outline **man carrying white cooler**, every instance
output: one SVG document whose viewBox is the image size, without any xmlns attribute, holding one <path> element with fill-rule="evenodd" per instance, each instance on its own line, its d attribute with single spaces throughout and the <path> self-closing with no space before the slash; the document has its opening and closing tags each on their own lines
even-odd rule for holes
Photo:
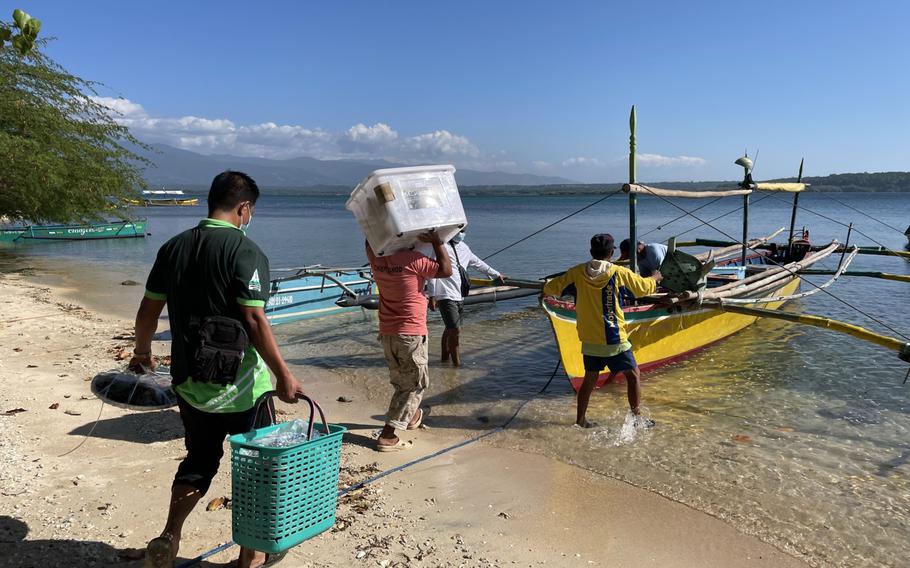
<svg viewBox="0 0 910 568">
<path fill-rule="evenodd" d="M 444 245 L 436 233 L 424 233 L 419 236 L 420 241 L 432 244 L 436 260 L 412 250 L 402 250 L 387 256 L 377 256 L 367 242 L 366 249 L 373 276 L 379 287 L 379 336 L 390 372 L 390 379 L 394 392 L 387 412 L 385 425 L 377 441 L 376 450 L 383 452 L 397 451 L 408 448 L 410 444 L 403 441 L 395 434 L 396 429 L 414 430 L 421 425 L 425 412 L 420 407 L 423 394 L 429 384 L 427 337 L 427 299 L 423 292 L 426 281 L 435 278 L 444 278 L 451 275 L 452 267 Z"/>
<path fill-rule="evenodd" d="M 451 277 L 430 280 L 427 289 L 430 310 L 439 310 L 444 323 L 445 328 L 441 341 L 441 361 L 446 362 L 451 358 L 453 366 L 460 366 L 460 330 L 463 313 L 464 299 L 470 288 L 467 272 L 467 268 L 472 268 L 493 279 L 499 279 L 503 284 L 505 277 L 475 255 L 464 241 L 465 232 L 462 230 L 450 240 L 446 248 L 454 262 Z"/>
</svg>

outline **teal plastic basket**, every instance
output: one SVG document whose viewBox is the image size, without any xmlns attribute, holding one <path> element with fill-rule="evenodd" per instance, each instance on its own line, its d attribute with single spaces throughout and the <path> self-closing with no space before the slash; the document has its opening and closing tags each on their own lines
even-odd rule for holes
<svg viewBox="0 0 910 568">
<path fill-rule="evenodd" d="M 327 424 L 321 408 L 308 398 L 311 408 L 308 441 L 293 446 L 277 448 L 258 445 L 256 441 L 281 426 L 274 425 L 230 437 L 232 460 L 232 524 L 233 540 L 242 546 L 270 553 L 277 553 L 292 547 L 330 528 L 335 522 L 342 437 L 347 428 L 337 425 Z M 323 423 L 314 423 L 315 409 L 319 410 Z M 320 435 L 313 440 L 313 430 L 318 430 Z"/>
</svg>

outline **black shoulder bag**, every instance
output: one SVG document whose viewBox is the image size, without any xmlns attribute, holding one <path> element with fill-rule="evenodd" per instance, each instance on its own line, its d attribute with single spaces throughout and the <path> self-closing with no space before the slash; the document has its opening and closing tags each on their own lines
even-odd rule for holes
<svg viewBox="0 0 910 568">
<path fill-rule="evenodd" d="M 224 386 L 234 382 L 249 341 L 247 333 L 242 323 L 234 318 L 222 316 L 190 316 L 189 328 L 186 335 L 190 357 L 189 366 L 190 376 L 197 382 L 218 384 Z M 197 229 L 195 248 L 193 276 L 195 285 L 203 282 L 199 273 L 199 254 L 201 250 L 201 231 Z M 197 286 L 196 290 L 202 290 L 201 286 Z M 205 304 L 197 301 L 197 306 Z"/>
<path fill-rule="evenodd" d="M 463 299 L 468 296 L 471 285 L 467 272 L 460 262 L 455 244 L 450 243 L 451 247 L 452 247 L 461 281 L 460 291 Z"/>
</svg>

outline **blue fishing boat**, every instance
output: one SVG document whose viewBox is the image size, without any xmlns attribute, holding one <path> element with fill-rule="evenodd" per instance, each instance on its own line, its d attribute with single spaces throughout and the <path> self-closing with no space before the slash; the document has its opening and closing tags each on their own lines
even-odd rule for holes
<svg viewBox="0 0 910 568">
<path fill-rule="evenodd" d="M 315 265 L 278 271 L 293 273 L 273 280 L 270 285 L 270 298 L 265 308 L 266 316 L 273 325 L 317 317 L 360 310 L 360 305 L 347 306 L 337 303 L 344 298 L 364 296 L 375 293 L 376 288 L 368 266 L 349 268 Z"/>
<path fill-rule="evenodd" d="M 82 224 L 50 225 L 0 226 L 0 242 L 9 242 L 13 243 L 35 241 L 91 240 L 133 238 L 142 238 L 146 236 L 147 220 L 143 219 Z"/>
<path fill-rule="evenodd" d="M 292 274 L 271 280 L 270 287 L 270 298 L 265 308 L 266 315 L 272 325 L 282 324 L 307 319 L 361 310 L 377 310 L 379 306 L 378 288 L 373 280 L 369 266 L 349 268 L 313 265 L 299 268 L 279 269 L 275 272 L 288 272 Z M 470 305 L 519 298 L 538 294 L 542 282 L 507 279 L 504 285 L 498 285 L 491 280 L 472 278 L 472 288 L 464 303 Z"/>
</svg>

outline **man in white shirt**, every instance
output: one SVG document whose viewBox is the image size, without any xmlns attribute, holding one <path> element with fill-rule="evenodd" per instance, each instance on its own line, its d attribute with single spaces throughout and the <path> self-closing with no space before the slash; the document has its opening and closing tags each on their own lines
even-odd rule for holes
<svg viewBox="0 0 910 568">
<path fill-rule="evenodd" d="M 451 359 L 454 366 L 460 366 L 459 340 L 464 300 L 470 284 L 466 282 L 468 268 L 473 268 L 489 277 L 504 282 L 504 276 L 475 256 L 464 240 L 465 234 L 463 230 L 450 240 L 447 247 L 453 266 L 452 275 L 447 278 L 429 280 L 427 286 L 427 294 L 430 300 L 429 306 L 431 310 L 439 310 L 445 325 L 445 329 L 441 341 L 441 361 L 445 362 Z"/>
</svg>

